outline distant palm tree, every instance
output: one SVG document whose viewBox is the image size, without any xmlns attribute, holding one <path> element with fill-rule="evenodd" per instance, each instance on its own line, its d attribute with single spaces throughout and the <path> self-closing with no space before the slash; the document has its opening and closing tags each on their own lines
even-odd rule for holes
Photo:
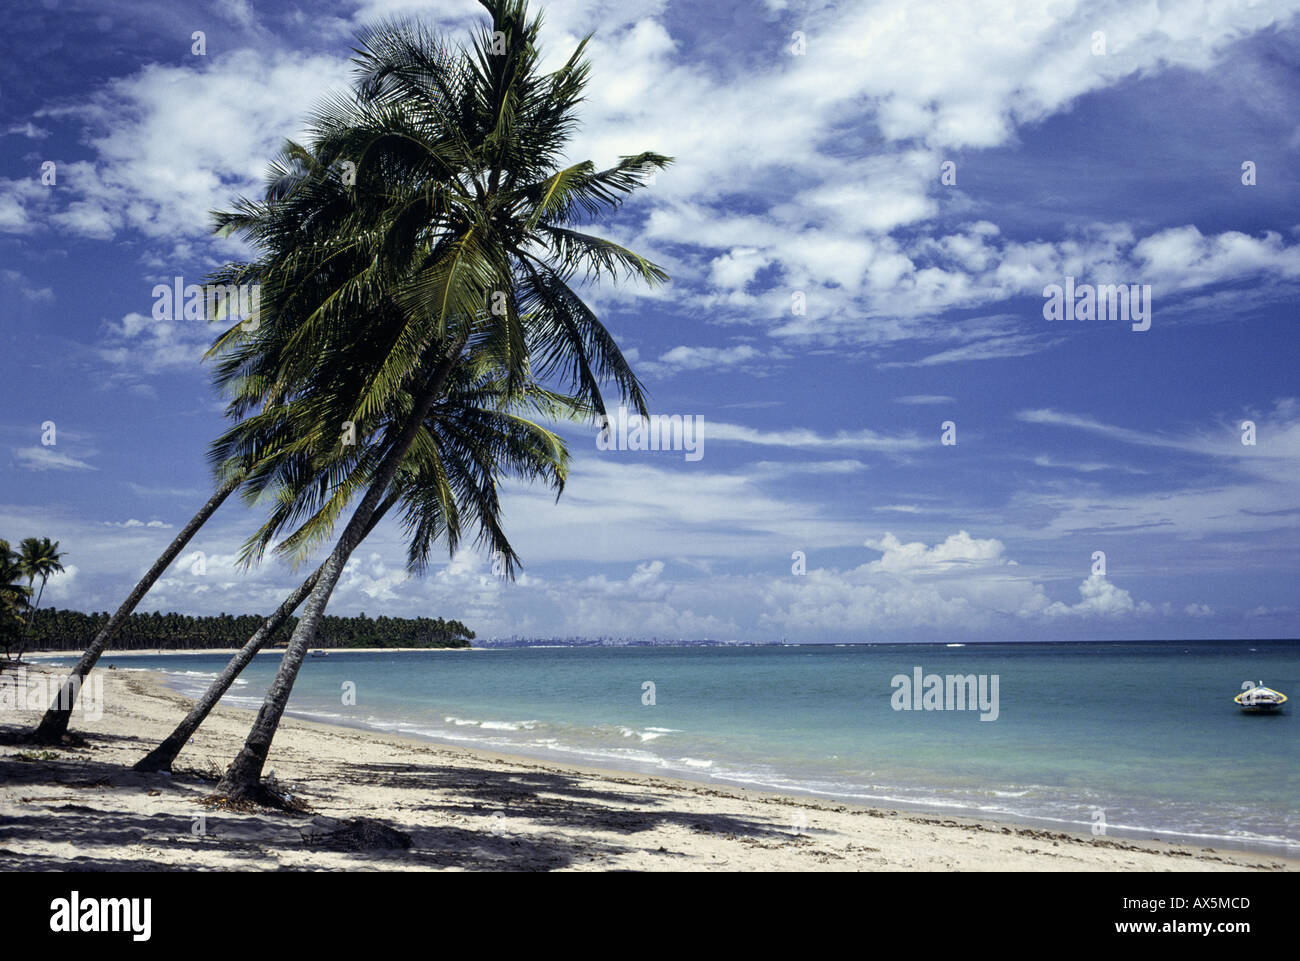
<svg viewBox="0 0 1300 961">
<path fill-rule="evenodd" d="M 0 645 L 4 647 L 6 660 L 13 660 L 12 650 L 19 642 L 25 627 L 23 612 L 29 608 L 30 587 L 23 585 L 20 581 L 25 575 L 20 556 L 12 551 L 8 542 L 0 539 Z"/>
<path fill-rule="evenodd" d="M 364 494 L 322 568 L 248 738 L 216 790 L 229 798 L 260 796 L 260 774 L 294 681 L 345 563 L 360 542 L 412 445 L 423 443 L 424 421 L 469 353 L 492 352 L 513 384 L 559 377 L 577 400 L 596 414 L 605 413 L 600 383 L 613 381 L 626 401 L 645 413 L 643 390 L 612 337 L 570 284 L 622 273 L 654 284 L 668 279 L 662 270 L 637 254 L 580 228 L 646 182 L 646 174 L 670 162 L 652 152 L 629 156 L 605 171 L 588 162 L 559 167 L 588 75 L 582 44 L 558 70 L 543 74 L 536 42 L 541 20 L 528 17 L 526 0 L 481 0 L 493 21 L 476 36 L 471 49 L 449 47 L 420 26 L 386 25 L 362 33 L 357 52 L 361 78 L 355 98 L 330 100 L 316 113 L 311 149 L 290 145 L 262 204 L 244 201 L 218 225 L 241 234 L 264 252 L 259 262 L 231 266 L 229 281 L 261 283 L 264 318 L 256 331 L 240 331 L 224 343 L 223 373 L 259 387 L 269 404 L 302 397 L 320 413 L 314 429 L 327 432 L 346 422 L 371 439 L 372 467 L 332 490 L 326 503 L 334 517 L 363 489 Z"/>
<path fill-rule="evenodd" d="M 59 541 L 51 542 L 48 537 L 41 538 L 29 537 L 20 542 L 19 563 L 28 580 L 29 591 L 38 576 L 41 581 L 41 586 L 26 625 L 23 636 L 25 641 L 40 605 L 48 578 L 53 574 L 64 570 L 61 560 L 62 555 L 58 551 Z"/>
</svg>

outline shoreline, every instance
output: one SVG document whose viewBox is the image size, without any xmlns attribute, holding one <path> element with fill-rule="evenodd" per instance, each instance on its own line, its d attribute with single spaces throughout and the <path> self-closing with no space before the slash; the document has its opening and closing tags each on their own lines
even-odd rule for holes
<svg viewBox="0 0 1300 961">
<path fill-rule="evenodd" d="M 100 659 L 110 661 L 116 657 L 155 656 L 188 656 L 209 654 L 232 656 L 241 648 L 225 648 L 179 649 L 141 649 L 105 652 Z M 309 648 L 308 657 L 314 650 L 323 650 L 329 653 L 427 652 L 461 652 L 490 650 L 484 647 L 452 647 L 326 648 Z M 80 656 L 80 651 L 30 651 L 23 654 L 24 658 L 43 660 L 66 658 L 74 660 Z M 262 648 L 255 656 L 270 654 L 284 655 L 284 646 Z"/>
<path fill-rule="evenodd" d="M 473 736 L 446 736 L 347 718 L 330 713 L 290 709 L 285 716 L 382 736 L 404 737 L 417 743 L 482 752 L 506 759 L 563 765 L 606 776 L 666 777 L 687 783 L 765 793 L 796 799 L 813 799 L 865 809 L 882 809 L 920 815 L 963 818 L 1020 828 L 1065 832 L 1088 837 L 1092 825 L 1084 819 L 1053 816 L 1052 812 L 1006 809 L 879 793 L 840 793 L 792 783 L 770 784 L 759 779 L 722 775 L 706 765 L 697 770 L 624 758 L 605 758 L 575 749 L 558 750 L 523 744 L 501 745 Z M 1226 830 L 1217 834 L 1159 829 L 1136 821 L 1132 824 L 1107 824 L 1105 837 L 1197 847 L 1209 847 L 1253 855 L 1300 859 L 1300 844 L 1283 837 L 1234 836 Z M 173 680 L 166 665 L 154 666 L 167 689 L 186 697 L 197 697 L 197 691 Z M 217 649 L 203 652 L 151 649 L 116 653 L 124 657 L 223 653 Z M 373 655 L 379 649 L 338 647 L 334 652 Z M 411 653 L 433 650 L 491 650 L 482 648 L 465 649 L 391 648 L 383 650 Z M 67 658 L 62 652 L 38 652 L 41 658 Z M 123 665 L 127 670 L 153 673 L 152 669 Z M 279 654 L 281 649 L 258 653 Z M 113 660 L 107 653 L 102 664 Z M 245 697 L 240 707 L 250 707 Z"/>
<path fill-rule="evenodd" d="M 74 714 L 72 730 L 85 736 L 86 745 L 45 751 L 25 745 L 0 743 L 0 825 L 0 869 L 239 869 L 686 870 L 1298 870 L 1300 860 L 1271 852 L 1086 834 L 989 818 L 873 807 L 811 795 L 778 793 L 719 782 L 634 773 L 443 744 L 426 739 L 285 716 L 266 766 L 315 812 L 311 817 L 267 810 L 244 814 L 204 808 L 200 803 L 241 743 L 253 711 L 218 706 L 177 761 L 175 776 L 135 774 L 129 766 L 167 733 L 191 703 L 151 671 L 121 673 L 102 671 L 106 712 L 98 723 Z M 356 816 L 376 819 L 412 837 L 410 850 L 373 852 L 329 850 L 327 835 Z M 36 713 L 0 713 L 0 729 L 9 735 Z"/>
</svg>

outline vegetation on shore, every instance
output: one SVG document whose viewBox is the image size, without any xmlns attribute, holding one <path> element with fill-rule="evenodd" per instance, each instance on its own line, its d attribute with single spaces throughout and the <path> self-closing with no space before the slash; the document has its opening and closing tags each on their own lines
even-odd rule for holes
<svg viewBox="0 0 1300 961">
<path fill-rule="evenodd" d="M 21 541 L 18 552 L 12 550 L 8 541 L 0 539 L 0 646 L 6 660 L 19 659 L 31 639 L 30 634 L 34 617 L 38 612 L 46 584 L 50 576 L 63 570 L 59 542 L 44 538 L 27 537 Z M 31 600 L 37 577 L 41 584 L 35 602 Z M 25 586 L 20 583 L 23 578 L 28 579 Z"/>
<path fill-rule="evenodd" d="M 0 539 L 0 645 L 7 659 L 20 659 L 24 650 L 82 651 L 111 618 L 107 612 L 93 613 L 40 607 L 40 595 L 49 576 L 62 569 L 58 544 L 47 539 L 25 538 L 17 552 Z M 262 614 L 199 616 L 156 612 L 131 614 L 122 625 L 114 643 L 120 649 L 204 650 L 239 647 L 264 623 Z M 467 648 L 476 634 L 460 621 L 426 617 L 410 618 L 387 617 L 369 618 L 364 612 L 354 617 L 324 616 L 314 645 L 320 648 L 393 648 L 400 647 Z M 269 645 L 281 645 L 289 638 L 298 620 L 290 616 L 272 636 Z"/>
<path fill-rule="evenodd" d="M 155 612 L 131 614 L 113 643 L 116 650 L 160 649 L 175 650 L 197 650 L 241 647 L 264 621 L 262 614 L 195 616 Z M 325 615 L 321 623 L 314 646 L 321 648 L 385 648 L 402 647 L 467 648 L 476 634 L 460 621 L 426 617 L 406 618 L 382 616 L 370 619 L 364 612 L 354 617 Z M 110 618 L 107 612 L 93 614 L 52 608 L 41 609 L 34 617 L 27 639 L 28 649 L 50 651 L 81 651 Z M 296 626 L 297 618 L 289 618 L 273 637 L 269 645 L 284 644 Z"/>
</svg>

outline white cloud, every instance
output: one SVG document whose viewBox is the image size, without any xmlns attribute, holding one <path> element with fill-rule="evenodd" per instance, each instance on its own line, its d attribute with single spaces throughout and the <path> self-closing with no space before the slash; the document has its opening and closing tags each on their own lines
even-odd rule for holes
<svg viewBox="0 0 1300 961">
<path fill-rule="evenodd" d="M 400 596 L 399 588 L 409 580 L 410 576 L 404 568 L 388 569 L 381 554 L 372 552 L 364 560 L 354 555 L 348 562 L 336 588 L 341 598 L 346 598 L 351 594 L 360 593 L 372 601 L 392 602 Z"/>
<path fill-rule="evenodd" d="M 53 291 L 50 287 L 34 288 L 20 272 L 8 269 L 0 270 L 0 278 L 6 285 L 16 289 L 25 300 L 35 303 L 51 302 L 55 299 Z"/>
<path fill-rule="evenodd" d="M 1090 616 L 1112 618 L 1135 613 L 1149 614 L 1154 610 L 1150 604 L 1134 602 L 1128 591 L 1117 587 L 1104 575 L 1092 574 L 1081 582 L 1078 589 L 1083 600 L 1071 606 L 1057 601 L 1042 609 L 1041 613 L 1048 617 L 1077 616 Z"/>
<path fill-rule="evenodd" d="M 1161 231 L 1141 240 L 1133 248 L 1134 258 L 1140 268 L 1139 277 L 1159 277 L 1160 291 L 1194 289 L 1225 281 L 1238 281 L 1262 274 L 1272 274 L 1284 279 L 1300 279 L 1300 245 L 1287 246 L 1280 235 L 1270 231 L 1257 238 L 1233 230 L 1206 237 L 1193 225 Z"/>
<path fill-rule="evenodd" d="M 894 398 L 895 403 L 907 405 L 929 405 L 948 404 L 955 403 L 955 398 L 947 395 L 936 395 L 920 394 L 918 395 L 907 395 Z"/>
<path fill-rule="evenodd" d="M 1118 472 L 1133 474 L 1146 474 L 1144 470 L 1102 462 L 1070 462 L 1057 460 L 1048 455 L 1039 455 L 1032 460 L 1036 466 L 1047 468 L 1067 470 L 1083 473 Z"/>
<path fill-rule="evenodd" d="M 992 338 L 941 351 L 911 362 L 891 362 L 879 364 L 880 368 L 911 367 L 921 367 L 973 361 L 1019 357 L 1034 354 L 1061 343 L 1061 338 L 1049 338 L 1037 335 L 1013 335 Z"/>
<path fill-rule="evenodd" d="M 794 428 L 782 430 L 762 430 L 741 425 L 715 421 L 705 421 L 704 436 L 708 442 L 728 442 L 767 446 L 816 449 L 821 448 L 838 448 L 867 450 L 890 453 L 897 453 L 920 450 L 934 445 L 929 441 L 923 440 L 913 435 L 889 436 L 867 429 L 855 431 L 840 431 L 833 435 L 825 435 L 807 428 Z"/>
<path fill-rule="evenodd" d="M 902 543 L 893 533 L 886 533 L 883 537 L 866 541 L 865 546 L 882 553 L 882 557 L 868 565 L 868 569 L 896 574 L 947 571 L 957 567 L 1003 564 L 1004 545 L 996 539 L 974 539 L 965 531 L 960 531 L 930 549 L 920 542 Z"/>
<path fill-rule="evenodd" d="M 74 564 L 65 564 L 63 571 L 52 574 L 46 583 L 44 594 L 42 598 L 43 603 L 47 601 L 63 601 L 76 597 L 76 583 L 80 568 Z"/>
<path fill-rule="evenodd" d="M 37 127 L 29 121 L 28 122 L 11 124 L 6 131 L 6 135 L 21 135 L 29 139 L 37 140 L 46 138 L 50 135 L 50 131 Z"/>
<path fill-rule="evenodd" d="M 23 233 L 42 223 L 79 235 L 105 240 L 128 228 L 145 236 L 164 251 L 182 248 L 187 240 L 210 240 L 210 210 L 226 208 L 237 193 L 258 194 L 268 162 L 286 137 L 301 137 L 306 110 L 332 87 L 343 87 L 349 78 L 346 58 L 305 55 L 285 50 L 241 49 L 200 58 L 195 66 L 150 64 L 131 75 L 115 79 L 76 111 L 94 131 L 90 142 L 97 155 L 93 162 L 57 159 L 59 207 L 38 218 L 32 213 L 49 191 L 35 179 L 0 184 L 0 228 Z M 240 3 L 228 4 L 228 12 L 238 16 Z"/>
<path fill-rule="evenodd" d="M 1029 569 L 1007 558 L 1000 540 L 975 538 L 962 531 L 930 546 L 917 542 L 904 544 L 891 533 L 866 544 L 882 553 L 882 558 L 843 572 L 831 569 L 810 569 L 805 576 L 769 580 L 764 590 L 762 623 L 800 632 L 819 631 L 859 634 L 865 631 L 939 631 L 964 633 L 1013 628 L 1009 625 L 1073 618 L 1116 620 L 1126 615 L 1146 615 L 1156 610 L 1147 602 L 1135 602 L 1129 593 L 1099 576 L 1087 577 L 1079 587 L 1083 600 L 1074 604 L 1051 601 L 1043 585 Z"/>
<path fill-rule="evenodd" d="M 199 364 L 215 333 L 215 328 L 200 320 L 156 320 L 150 315 L 132 312 L 125 315 L 119 323 L 106 324 L 106 334 L 98 351 L 101 357 L 114 366 L 131 373 L 151 373 L 172 369 L 197 369 Z"/>
<path fill-rule="evenodd" d="M 640 364 L 638 368 L 652 374 L 667 375 L 683 371 L 701 371 L 718 372 L 744 366 L 760 360 L 765 356 L 762 352 L 747 343 L 728 347 L 678 346 L 665 352 L 654 362 L 647 361 Z"/>
<path fill-rule="evenodd" d="M 731 289 L 743 289 L 753 280 L 758 272 L 770 262 L 757 248 L 736 247 L 714 259 L 710 268 L 710 278 L 715 285 Z"/>
<path fill-rule="evenodd" d="M 45 446 L 32 446 L 17 449 L 13 452 L 18 459 L 20 467 L 32 470 L 98 470 L 84 461 Z"/>
<path fill-rule="evenodd" d="M 134 493 L 140 496 L 152 498 L 157 497 L 176 497 L 196 499 L 202 497 L 209 496 L 199 489 L 193 488 L 182 488 L 144 485 L 134 482 L 128 481 L 127 486 Z"/>
</svg>

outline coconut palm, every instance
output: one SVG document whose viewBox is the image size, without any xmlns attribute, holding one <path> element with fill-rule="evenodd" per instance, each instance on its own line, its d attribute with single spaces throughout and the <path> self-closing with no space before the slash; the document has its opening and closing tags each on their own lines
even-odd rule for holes
<svg viewBox="0 0 1300 961">
<path fill-rule="evenodd" d="M 64 570 L 61 560 L 62 555 L 58 551 L 58 541 L 51 542 L 48 537 L 39 538 L 29 537 L 20 542 L 19 562 L 28 579 L 29 591 L 34 585 L 35 579 L 39 577 L 42 583 L 24 632 L 25 638 L 39 609 L 44 590 L 49 577 L 53 574 Z"/>
<path fill-rule="evenodd" d="M 12 551 L 8 542 L 0 539 L 0 644 L 4 647 L 6 660 L 12 659 L 11 649 L 18 643 L 25 629 L 24 613 L 29 608 L 30 587 L 23 585 L 21 580 L 25 574 L 20 556 Z"/>
<path fill-rule="evenodd" d="M 637 154 L 604 171 L 588 162 L 559 167 L 589 69 L 581 57 L 585 40 L 559 70 L 542 74 L 535 42 L 541 21 L 528 17 L 524 0 L 482 0 L 492 19 L 468 48 L 451 48 L 418 26 L 388 24 L 362 34 L 356 60 L 362 76 L 354 97 L 326 102 L 313 120 L 310 147 L 289 146 L 264 203 L 243 202 L 218 222 L 262 249 L 261 260 L 231 267 L 230 279 L 262 283 L 263 324 L 224 343 L 226 376 L 242 379 L 271 405 L 299 398 L 320 414 L 316 431 L 335 431 L 345 422 L 369 438 L 364 447 L 374 466 L 331 489 L 320 516 L 325 530 L 361 490 L 365 492 L 322 568 L 246 743 L 217 788 L 231 798 L 258 796 L 260 774 L 293 683 L 335 584 L 412 445 L 426 442 L 425 420 L 465 359 L 483 350 L 497 357 L 512 387 L 532 376 L 556 380 L 596 415 L 605 413 L 600 385 L 613 381 L 626 402 L 645 412 L 643 390 L 611 336 L 574 288 L 575 282 L 622 274 L 658 284 L 667 277 L 645 258 L 579 228 L 644 183 L 644 173 L 670 162 L 659 154 Z M 286 461 L 269 472 L 292 470 Z"/>
<path fill-rule="evenodd" d="M 467 369 L 461 369 L 449 394 L 433 406 L 425 426 L 432 444 L 411 449 L 404 470 L 371 519 L 367 535 L 392 506 L 404 501 L 412 537 L 407 566 L 414 574 L 423 570 L 433 541 L 441 531 L 451 552 L 459 542 L 464 518 L 475 519 L 481 537 L 496 554 L 513 559 L 516 555 L 500 527 L 494 481 L 504 476 L 541 479 L 559 493 L 567 473 L 567 450 L 557 436 L 519 414 L 530 412 L 575 416 L 585 413 L 568 399 L 531 385 L 508 396 L 501 391 L 505 383 L 484 370 L 479 378 L 467 377 Z M 133 767 L 141 771 L 171 770 L 172 763 L 233 682 L 310 593 L 322 573 L 320 567 L 286 599 L 230 661 L 171 734 Z M 314 517 L 285 543 L 292 545 L 311 540 Z M 252 541 L 260 552 L 275 534 L 270 523 Z"/>
</svg>

